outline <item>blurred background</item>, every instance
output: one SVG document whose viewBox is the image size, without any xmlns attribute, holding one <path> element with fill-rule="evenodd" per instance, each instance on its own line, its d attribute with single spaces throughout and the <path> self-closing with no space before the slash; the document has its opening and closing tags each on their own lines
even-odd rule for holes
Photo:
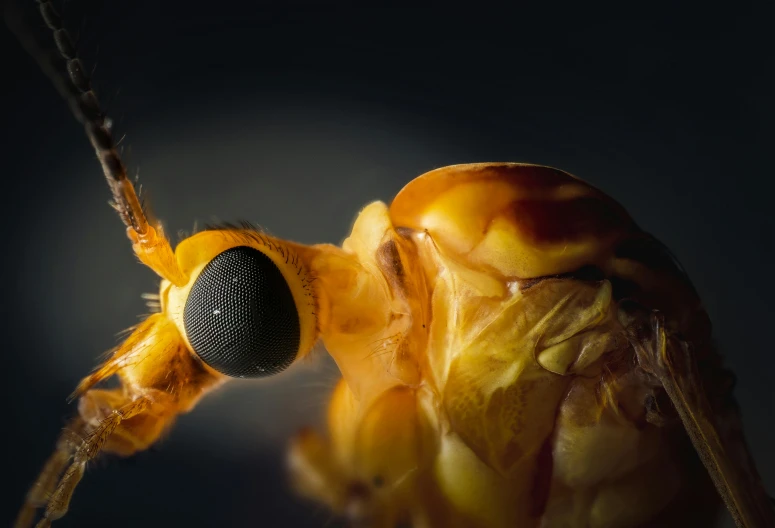
<svg viewBox="0 0 775 528">
<path fill-rule="evenodd" d="M 56 4 L 75 35 L 101 101 L 113 119 L 129 166 L 148 190 L 152 208 L 170 233 L 191 229 L 195 222 L 251 220 L 278 236 L 306 243 L 342 241 L 360 207 L 375 199 L 388 201 L 414 176 L 448 164 L 488 161 L 524 161 L 555 166 L 580 176 L 620 201 L 643 227 L 664 241 L 679 257 L 703 297 L 728 364 L 738 373 L 737 396 L 743 409 L 748 441 L 771 495 L 775 493 L 772 319 L 775 224 L 772 196 L 773 96 L 772 2 L 603 5 L 514 4 L 510 9 L 379 6 L 340 2 L 112 2 L 73 0 Z M 44 75 L 5 29 L 0 34 L 4 76 L 0 101 L 2 123 L 3 329 L 6 452 L 1 524 L 9 525 L 65 421 L 76 411 L 64 400 L 102 352 L 115 344 L 117 332 L 135 323 L 146 310 L 139 294 L 157 290 L 157 278 L 134 260 L 121 223 L 107 205 L 108 191 L 85 135 Z M 269 380 L 234 383 L 206 399 L 157 447 L 130 460 L 106 460 L 92 464 L 76 493 L 69 515 L 55 526 L 323 526 L 329 514 L 288 494 L 284 473 L 285 440 L 302 425 L 319 423 L 337 371 L 322 351 L 317 360 Z"/>
</svg>

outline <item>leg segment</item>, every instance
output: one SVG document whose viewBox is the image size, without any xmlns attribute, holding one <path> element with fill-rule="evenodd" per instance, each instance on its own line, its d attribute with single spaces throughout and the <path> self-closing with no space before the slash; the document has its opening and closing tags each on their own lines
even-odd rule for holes
<svg viewBox="0 0 775 528">
<path fill-rule="evenodd" d="M 102 451 L 127 457 L 151 446 L 169 427 L 178 414 L 189 411 L 205 393 L 223 381 L 223 377 L 211 373 L 196 360 L 183 342 L 177 328 L 165 313 L 156 313 L 141 323 L 102 366 L 79 384 L 74 396 L 80 396 L 78 408 L 77 434 L 64 437 L 33 487 L 16 524 L 16 528 L 27 528 L 34 520 L 34 508 L 45 505 L 44 517 L 38 526 L 45 527 L 65 514 L 74 490 L 83 475 L 86 463 Z M 121 387 L 111 390 L 94 389 L 95 385 L 114 375 L 118 378 Z"/>
<path fill-rule="evenodd" d="M 73 455 L 71 464 L 65 471 L 54 492 L 49 499 L 44 514 L 44 518 L 37 524 L 37 528 L 45 528 L 50 526 L 52 521 L 60 518 L 66 513 L 73 493 L 85 470 L 86 463 L 97 455 L 110 436 L 123 421 L 134 417 L 146 410 L 152 402 L 144 396 L 128 403 L 120 408 L 113 410 L 111 414 L 90 431 Z"/>
<path fill-rule="evenodd" d="M 67 512 L 74 490 L 84 474 L 86 464 L 102 451 L 128 456 L 151 445 L 169 425 L 176 413 L 165 412 L 164 395 L 153 393 L 154 398 L 147 396 L 133 398 L 125 394 L 122 389 L 109 390 L 91 390 L 83 395 L 79 407 L 80 415 L 62 435 L 53 454 L 49 459 L 28 494 L 26 502 L 15 523 L 15 528 L 26 528 L 34 522 L 36 508 L 45 506 L 43 517 L 35 527 L 42 528 L 51 526 L 52 521 L 59 519 Z"/>
<path fill-rule="evenodd" d="M 46 506 L 48 500 L 55 490 L 61 475 L 77 448 L 83 441 L 81 436 L 85 428 L 85 422 L 79 417 L 71 422 L 63 431 L 57 443 L 55 451 L 46 462 L 40 474 L 30 489 L 26 497 L 25 503 L 16 520 L 14 526 L 20 528 L 32 525 L 34 520 L 37 508 Z"/>
</svg>

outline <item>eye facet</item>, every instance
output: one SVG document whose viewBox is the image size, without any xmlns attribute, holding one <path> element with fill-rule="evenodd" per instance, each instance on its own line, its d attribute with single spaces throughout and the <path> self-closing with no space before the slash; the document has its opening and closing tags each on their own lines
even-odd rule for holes
<svg viewBox="0 0 775 528">
<path fill-rule="evenodd" d="M 186 334 L 193 349 L 200 358 L 211 367 L 228 376 L 244 378 L 269 376 L 285 369 L 293 362 L 299 351 L 301 333 L 299 316 L 291 290 L 278 266 L 265 254 L 251 247 L 239 246 L 220 253 L 207 264 L 196 280 L 186 301 L 183 317 Z"/>
</svg>

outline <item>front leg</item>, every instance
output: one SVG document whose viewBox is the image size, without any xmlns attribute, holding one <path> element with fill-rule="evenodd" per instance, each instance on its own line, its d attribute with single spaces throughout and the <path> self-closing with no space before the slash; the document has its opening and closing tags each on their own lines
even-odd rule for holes
<svg viewBox="0 0 775 528">
<path fill-rule="evenodd" d="M 50 526 L 52 521 L 60 518 L 67 512 L 71 498 L 76 486 L 84 474 L 86 463 L 94 458 L 104 447 L 113 434 L 119 432 L 118 436 L 127 436 L 116 430 L 125 422 L 143 413 L 151 407 L 152 401 L 146 397 L 140 397 L 125 403 L 118 408 L 112 410 L 108 416 L 99 422 L 96 426 L 88 428 L 85 437 L 73 454 L 71 463 L 62 476 L 47 503 L 43 519 L 37 524 L 37 528 L 46 528 Z M 123 427 L 133 436 L 137 436 L 136 432 L 131 431 L 131 425 L 127 424 Z"/>
<path fill-rule="evenodd" d="M 67 425 L 60 436 L 54 452 L 45 463 L 38 477 L 28 492 L 23 506 L 16 519 L 14 526 L 18 528 L 30 526 L 34 521 L 37 508 L 45 507 L 49 499 L 56 489 L 60 476 L 71 459 L 75 451 L 82 442 L 86 425 L 83 419 L 79 415 Z"/>
<path fill-rule="evenodd" d="M 42 518 L 36 528 L 44 528 L 66 514 L 73 494 L 84 473 L 86 464 L 101 452 L 127 456 L 151 446 L 176 418 L 174 401 L 169 394 L 159 391 L 149 391 L 148 395 L 134 396 L 120 388 L 108 391 L 92 389 L 81 397 L 79 408 L 80 415 L 63 431 L 54 453 L 47 462 L 27 495 L 26 502 L 15 523 L 16 528 L 28 527 L 34 520 L 36 508 L 45 507 Z"/>
<path fill-rule="evenodd" d="M 76 395 L 80 395 L 77 417 L 62 434 L 54 453 L 47 462 L 29 492 L 24 505 L 16 520 L 15 528 L 26 528 L 34 522 L 36 508 L 45 507 L 42 518 L 37 526 L 43 528 L 66 513 L 74 491 L 84 473 L 86 464 L 101 452 L 127 456 L 148 448 L 167 430 L 178 415 L 191 409 L 206 392 L 224 381 L 223 377 L 209 370 L 190 353 L 174 324 L 165 314 L 158 313 L 151 316 L 136 328 L 105 364 L 83 380 L 76 391 Z M 119 378 L 121 385 L 111 390 L 92 388 L 98 383 L 114 375 Z"/>
</svg>

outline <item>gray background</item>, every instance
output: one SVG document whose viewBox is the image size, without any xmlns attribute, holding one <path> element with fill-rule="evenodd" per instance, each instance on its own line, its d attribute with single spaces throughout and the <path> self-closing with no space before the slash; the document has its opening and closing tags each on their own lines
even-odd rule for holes
<svg viewBox="0 0 775 528">
<path fill-rule="evenodd" d="M 560 4 L 504 10 L 376 7 L 290 2 L 272 6 L 254 2 L 69 2 L 64 12 L 88 64 L 96 64 L 95 85 L 124 142 L 127 162 L 149 189 L 152 207 L 172 234 L 198 222 L 252 220 L 279 236 L 306 243 L 342 241 L 360 207 L 377 198 L 387 201 L 412 177 L 447 164 L 486 161 L 525 161 L 561 167 L 600 187 L 627 207 L 638 222 L 673 249 L 698 287 L 714 322 L 716 338 L 735 372 L 749 442 L 771 495 L 775 490 L 773 410 L 772 273 L 774 230 L 771 165 L 773 108 L 772 3 L 736 2 L 732 8 L 703 3 L 662 6 L 575 8 Z M 63 401 L 78 381 L 145 309 L 139 294 L 156 290 L 156 276 L 135 262 L 121 224 L 107 204 L 108 193 L 83 132 L 35 65 L 3 30 L 0 47 L 5 54 L 2 105 L 2 200 L 4 301 L 2 305 L 6 460 L 2 523 L 9 523 L 63 423 L 76 410 Z M 55 526 L 321 526 L 329 519 L 325 512 L 288 494 L 283 473 L 285 439 L 300 425 L 318 423 L 337 372 L 322 352 L 318 360 L 270 380 L 235 383 L 202 402 L 158 447 L 135 458 L 94 463 L 76 493 L 71 513 Z"/>
</svg>

